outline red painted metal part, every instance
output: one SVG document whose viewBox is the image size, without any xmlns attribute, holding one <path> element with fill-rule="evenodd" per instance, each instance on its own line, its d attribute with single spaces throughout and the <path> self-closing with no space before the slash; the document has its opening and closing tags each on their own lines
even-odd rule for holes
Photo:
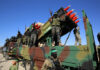
<svg viewBox="0 0 100 70">
<path fill-rule="evenodd" d="M 71 7 L 69 6 L 65 8 L 64 11 L 66 11 Z"/>
<path fill-rule="evenodd" d="M 70 15 L 71 20 L 76 14 L 77 13 L 72 13 L 74 14 Z"/>
<path fill-rule="evenodd" d="M 73 17 L 72 21 L 73 20 L 74 21 L 78 19 L 78 17 L 77 16 Z"/>
<path fill-rule="evenodd" d="M 76 24 L 80 21 L 78 20 L 74 22 L 76 23 L 74 24 Z"/>
<path fill-rule="evenodd" d="M 68 17 L 74 10 L 73 9 L 71 10 L 67 13 L 66 14 Z"/>
</svg>

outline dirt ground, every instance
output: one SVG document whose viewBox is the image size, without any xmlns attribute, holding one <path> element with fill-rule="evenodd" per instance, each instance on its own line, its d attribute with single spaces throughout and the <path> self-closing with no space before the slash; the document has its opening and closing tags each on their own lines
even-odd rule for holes
<svg viewBox="0 0 100 70">
<path fill-rule="evenodd" d="M 12 61 L 15 61 L 13 60 L 5 60 L 5 59 L 1 53 L 0 54 L 0 70 L 9 70 L 10 66 L 12 65 Z M 19 69 L 17 70 L 25 70 L 23 66 L 22 67 L 20 62 L 19 65 Z M 29 70 L 28 68 L 27 70 Z"/>
</svg>

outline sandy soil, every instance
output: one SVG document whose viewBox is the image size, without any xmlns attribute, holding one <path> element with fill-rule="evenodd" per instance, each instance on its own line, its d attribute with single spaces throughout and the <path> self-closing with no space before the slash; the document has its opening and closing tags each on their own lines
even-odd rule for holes
<svg viewBox="0 0 100 70">
<path fill-rule="evenodd" d="M 12 61 L 14 60 L 5 60 L 5 59 L 1 53 L 0 54 L 0 70 L 9 70 L 9 69 L 12 64 Z M 19 70 L 25 70 L 23 66 L 22 67 L 20 62 L 19 64 Z M 27 70 L 29 70 L 28 68 Z"/>
</svg>

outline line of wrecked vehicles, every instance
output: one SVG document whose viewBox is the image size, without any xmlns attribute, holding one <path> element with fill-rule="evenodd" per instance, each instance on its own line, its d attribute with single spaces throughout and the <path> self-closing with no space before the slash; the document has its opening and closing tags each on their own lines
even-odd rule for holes
<svg viewBox="0 0 100 70">
<path fill-rule="evenodd" d="M 10 57 L 14 58 L 20 61 L 29 62 L 30 66 L 32 66 L 32 62 L 34 62 L 34 65 L 38 68 L 36 69 L 41 70 L 41 68 L 46 58 L 47 58 L 52 55 L 50 53 L 52 48 L 55 48 L 57 51 L 57 56 L 61 62 L 61 64 L 64 69 L 65 70 L 100 70 L 100 62 L 98 58 L 99 57 L 100 59 L 100 48 L 98 48 L 98 56 L 97 58 L 97 54 L 95 42 L 94 40 L 92 27 L 84 11 L 84 10 L 82 11 L 83 15 L 84 27 L 86 35 L 87 45 L 78 45 L 80 46 L 70 45 L 72 46 L 68 45 L 56 46 L 52 47 L 51 29 L 52 28 L 49 20 L 52 19 L 52 18 L 54 15 L 50 17 L 48 21 L 40 28 L 40 32 L 41 31 L 38 37 L 38 41 L 41 42 L 45 43 L 46 45 L 43 47 L 29 47 L 28 45 L 24 45 L 22 44 L 18 46 L 16 40 L 15 41 L 12 39 L 7 43 L 6 41 L 6 46 L 3 47 L 4 56 L 6 59 L 10 59 L 8 58 Z M 70 12 L 66 11 L 68 10 L 68 6 L 67 8 L 63 9 L 65 8 L 60 8 L 57 12 L 58 17 L 62 19 L 64 19 L 64 21 L 62 22 L 60 22 L 60 26 L 62 31 L 61 36 L 62 36 L 69 33 L 70 32 L 76 27 L 77 27 L 77 23 L 75 22 L 77 19 L 74 21 L 70 17 L 72 12 L 68 11 Z M 69 16 L 68 14 L 69 12 Z"/>
</svg>

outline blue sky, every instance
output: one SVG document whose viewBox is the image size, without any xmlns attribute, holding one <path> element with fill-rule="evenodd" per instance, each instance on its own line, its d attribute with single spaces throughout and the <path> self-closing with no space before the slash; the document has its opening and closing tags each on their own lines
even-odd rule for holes
<svg viewBox="0 0 100 70">
<path fill-rule="evenodd" d="M 25 29 L 25 25 L 28 26 L 30 26 L 34 21 L 39 22 L 45 23 L 48 19 L 50 17 L 49 10 L 50 9 L 54 12 L 58 10 L 60 7 L 64 7 L 64 8 L 68 6 L 69 5 L 71 5 L 71 8 L 68 10 L 75 9 L 74 13 L 75 12 L 77 12 L 77 14 L 81 20 L 78 24 L 80 27 L 80 31 L 82 40 L 82 44 L 86 44 L 86 41 L 84 28 L 82 14 L 82 9 L 86 10 L 84 11 L 86 12 L 91 24 L 92 24 L 93 30 L 94 35 L 96 44 L 97 45 L 99 44 L 97 38 L 97 33 L 100 32 L 100 22 L 99 24 L 100 17 L 99 19 L 100 15 L 100 0 L 0 0 L 0 46 L 3 46 L 4 43 L 6 38 L 10 38 L 12 36 L 16 36 L 17 34 L 18 29 L 20 30 L 22 34 L 24 33 Z M 73 32 L 71 32 L 71 35 L 67 43 L 67 45 L 74 45 L 75 38 L 73 34 Z M 61 38 L 62 42 L 63 43 L 64 43 L 66 38 L 68 34 L 66 35 Z"/>
</svg>

